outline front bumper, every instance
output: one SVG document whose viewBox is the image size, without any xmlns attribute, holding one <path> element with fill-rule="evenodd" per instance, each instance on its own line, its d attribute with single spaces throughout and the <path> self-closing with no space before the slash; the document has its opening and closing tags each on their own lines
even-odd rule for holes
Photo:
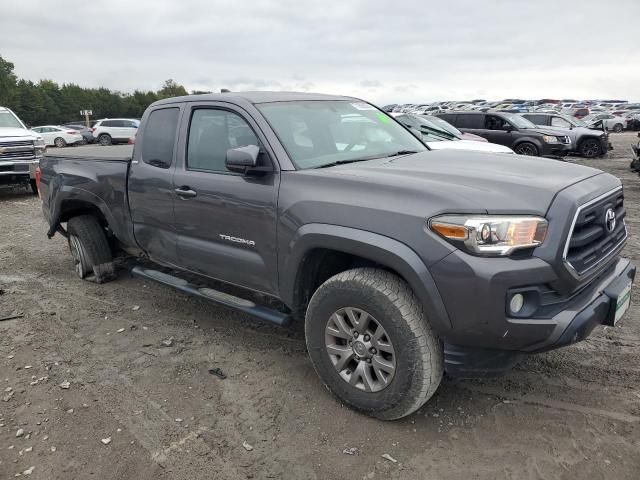
<svg viewBox="0 0 640 480">
<path fill-rule="evenodd" d="M 541 156 L 548 157 L 563 157 L 569 154 L 573 147 L 571 143 L 565 144 L 554 144 L 542 143 L 542 150 L 540 153 Z"/>
<path fill-rule="evenodd" d="M 452 330 L 442 335 L 445 346 L 445 369 L 450 376 L 483 376 L 500 373 L 508 369 L 525 354 L 547 351 L 575 343 L 587 338 L 597 325 L 612 325 L 616 299 L 622 288 L 635 279 L 636 267 L 624 258 L 616 258 L 597 276 L 574 292 L 564 295 L 554 294 L 553 301 L 537 310 L 529 318 L 515 318 L 507 313 L 506 302 L 510 291 L 525 283 L 532 285 L 548 285 L 556 277 L 548 263 L 536 258 L 513 260 L 493 259 L 489 262 L 477 262 L 478 258 L 453 254 L 447 261 L 435 266 L 432 273 L 442 295 L 453 325 Z M 462 294 L 461 289 L 465 296 L 465 302 L 452 303 L 453 296 Z M 458 288 L 452 291 L 444 275 Z M 466 273 L 461 261 L 471 266 Z"/>
</svg>

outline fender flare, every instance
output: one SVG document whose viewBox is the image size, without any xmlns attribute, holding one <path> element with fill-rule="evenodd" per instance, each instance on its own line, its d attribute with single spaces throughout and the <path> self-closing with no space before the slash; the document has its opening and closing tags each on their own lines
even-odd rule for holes
<svg viewBox="0 0 640 480">
<path fill-rule="evenodd" d="M 83 202 L 93 206 L 99 210 L 109 225 L 114 225 L 115 223 L 112 213 L 103 199 L 93 193 L 83 189 L 67 185 L 52 185 L 52 190 L 57 189 L 55 200 L 55 204 L 53 208 L 49 224 L 51 225 L 46 235 L 50 238 L 54 235 L 60 225 L 60 219 L 63 214 L 63 203 L 70 200 Z"/>
<path fill-rule="evenodd" d="M 327 224 L 306 224 L 298 229 L 289 243 L 287 252 L 281 252 L 279 273 L 280 295 L 285 304 L 294 306 L 296 286 L 304 258 L 312 250 L 318 248 L 327 249 L 358 256 L 395 270 L 407 282 L 422 304 L 431 325 L 438 334 L 450 330 L 452 326 L 441 296 L 433 278 L 421 258 L 408 246 L 396 240 L 379 234 L 352 228 Z"/>
</svg>

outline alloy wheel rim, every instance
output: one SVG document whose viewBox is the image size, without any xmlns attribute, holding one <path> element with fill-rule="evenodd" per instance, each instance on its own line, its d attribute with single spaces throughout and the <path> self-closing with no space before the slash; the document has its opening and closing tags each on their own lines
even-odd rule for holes
<svg viewBox="0 0 640 480">
<path fill-rule="evenodd" d="M 325 345 L 326 351 L 334 367 L 343 381 L 355 388 L 367 392 L 378 392 L 390 385 L 396 370 L 396 354 L 390 338 L 386 331 L 378 321 L 368 313 L 361 309 L 353 307 L 345 307 L 338 310 L 329 318 L 325 330 Z"/>
<path fill-rule="evenodd" d="M 523 146 L 518 149 L 518 153 L 524 155 L 528 156 L 532 156 L 535 154 L 534 153 L 533 149 L 529 146 Z"/>
<path fill-rule="evenodd" d="M 79 277 L 83 279 L 83 267 L 82 265 L 84 257 L 83 251 L 79 239 L 74 235 L 69 236 L 70 249 L 71 253 L 74 263 L 75 270 Z"/>
<path fill-rule="evenodd" d="M 587 142 L 583 148 L 583 154 L 587 157 L 594 157 L 598 152 L 598 148 L 595 142 L 591 141 Z"/>
</svg>

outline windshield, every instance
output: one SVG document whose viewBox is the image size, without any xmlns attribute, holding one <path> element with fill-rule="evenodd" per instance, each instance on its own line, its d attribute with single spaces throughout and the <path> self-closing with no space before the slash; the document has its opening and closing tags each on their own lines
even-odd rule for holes
<svg viewBox="0 0 640 480">
<path fill-rule="evenodd" d="M 428 149 L 421 142 L 385 113 L 364 102 L 343 100 L 328 101 L 299 101 L 258 104 L 258 108 L 272 127 L 293 162 L 298 169 L 316 168 L 332 164 L 380 158 L 404 152 L 420 152 Z"/>
<path fill-rule="evenodd" d="M 562 115 L 562 117 L 575 126 L 584 127 L 587 125 L 583 120 L 568 116 L 564 115 Z"/>
<path fill-rule="evenodd" d="M 523 117 L 519 115 L 512 114 L 506 113 L 502 113 L 502 116 L 507 120 L 518 128 L 528 129 L 529 128 L 536 128 L 535 124 Z"/>
<path fill-rule="evenodd" d="M 18 128 L 22 129 L 24 127 L 18 119 L 10 112 L 5 110 L 6 111 L 0 111 L 0 128 Z"/>
<path fill-rule="evenodd" d="M 420 138 L 425 142 L 438 141 L 458 141 L 459 139 L 453 134 L 431 121 L 432 117 L 420 115 L 404 114 L 397 117 L 395 119 L 411 130 L 420 134 Z"/>
<path fill-rule="evenodd" d="M 432 116 L 424 116 L 421 118 L 424 118 L 431 122 L 435 126 L 459 138 L 463 137 L 463 133 L 455 127 L 446 121 L 438 117 Z"/>
</svg>

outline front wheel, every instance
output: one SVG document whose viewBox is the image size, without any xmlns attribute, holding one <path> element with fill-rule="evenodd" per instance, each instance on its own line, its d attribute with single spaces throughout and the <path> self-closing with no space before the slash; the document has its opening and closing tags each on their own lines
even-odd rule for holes
<svg viewBox="0 0 640 480">
<path fill-rule="evenodd" d="M 623 125 L 619 123 L 618 123 L 614 125 L 613 130 L 616 133 L 621 133 L 623 130 Z"/>
<path fill-rule="evenodd" d="M 601 155 L 602 151 L 599 141 L 595 139 L 588 139 L 581 142 L 579 150 L 581 155 L 586 158 L 592 158 L 597 157 Z"/>
<path fill-rule="evenodd" d="M 523 142 L 516 146 L 515 151 L 516 154 L 530 156 L 538 156 L 539 154 L 537 147 L 533 143 L 527 142 Z"/>
<path fill-rule="evenodd" d="M 359 268 L 346 271 L 332 277 L 319 287 L 310 301 L 306 315 L 305 328 L 307 346 L 314 368 L 325 385 L 342 401 L 354 409 L 384 420 L 399 419 L 416 411 L 433 395 L 440 383 L 443 373 L 443 347 L 430 326 L 421 305 L 407 284 L 397 276 L 384 270 L 369 268 Z"/>
<path fill-rule="evenodd" d="M 63 138 L 59 137 L 54 140 L 54 145 L 59 148 L 65 147 L 67 144 L 65 140 Z"/>
</svg>

